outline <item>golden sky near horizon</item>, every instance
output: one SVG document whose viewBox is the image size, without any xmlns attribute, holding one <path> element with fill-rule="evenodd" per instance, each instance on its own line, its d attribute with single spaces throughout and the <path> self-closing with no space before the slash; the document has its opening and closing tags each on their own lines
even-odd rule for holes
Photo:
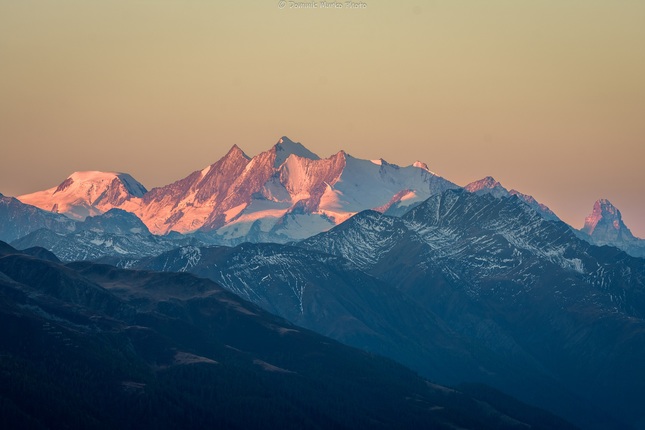
<svg viewBox="0 0 645 430">
<path fill-rule="evenodd" d="M 285 134 L 325 158 L 343 148 L 353 156 L 409 165 L 418 159 L 427 163 L 431 170 L 461 185 L 491 174 L 506 186 L 534 196 L 574 226 L 580 227 L 597 198 L 608 198 L 620 209 L 628 226 L 640 237 L 645 237 L 645 2 L 584 0 L 393 1 L 367 0 L 364 8 L 331 8 L 301 9 L 288 0 L 282 10 L 277 0 L 236 1 L 182 0 L 0 0 L 0 141 L 1 145 L 0 193 L 16 195 L 52 187 L 77 170 L 127 171 L 149 188 L 164 185 L 218 160 L 235 143 L 251 156 L 267 149 Z"/>
</svg>

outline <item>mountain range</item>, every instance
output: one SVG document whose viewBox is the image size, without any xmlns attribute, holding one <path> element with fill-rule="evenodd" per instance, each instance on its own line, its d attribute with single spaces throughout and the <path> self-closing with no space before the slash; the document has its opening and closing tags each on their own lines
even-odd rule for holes
<svg viewBox="0 0 645 430">
<path fill-rule="evenodd" d="M 272 148 L 251 158 L 235 145 L 222 159 L 171 184 L 148 191 L 127 173 L 76 172 L 55 188 L 15 198 L 0 196 L 0 238 L 12 242 L 3 248 L 8 256 L 39 262 L 31 266 L 42 287 L 62 279 L 58 271 L 97 285 L 127 304 L 128 312 L 159 312 L 176 319 L 162 335 L 175 341 L 173 323 L 199 331 L 209 322 L 191 313 L 186 306 L 197 306 L 206 291 L 225 289 L 250 313 L 281 317 L 297 331 L 309 330 L 355 348 L 394 360 L 433 382 L 460 388 L 463 396 L 490 396 L 492 409 L 499 407 L 500 390 L 520 400 L 550 411 L 585 429 L 645 429 L 645 416 L 641 410 L 645 388 L 645 268 L 645 241 L 632 236 L 619 211 L 606 199 L 599 200 L 580 231 L 562 222 L 554 212 L 525 193 L 507 189 L 490 176 L 462 187 L 432 173 L 424 162 L 402 167 L 379 160 L 359 160 L 341 151 L 325 159 L 283 136 Z M 86 317 L 95 311 L 126 326 L 134 323 L 118 310 L 103 311 L 75 303 Z M 275 357 L 259 359 L 264 369 L 294 370 Z M 221 357 L 204 354 L 198 341 L 186 353 L 220 363 Z M 4 265 L 8 282 L 22 283 L 23 272 Z M 160 289 L 152 299 L 145 282 L 153 278 Z M 64 300 L 91 294 L 77 290 Z M 207 283 L 195 291 L 196 278 Z M 211 342 L 209 335 L 199 334 L 201 341 Z"/>
<path fill-rule="evenodd" d="M 235 145 L 220 160 L 173 183 L 147 191 L 145 187 L 128 174 L 111 172 L 74 172 L 59 185 L 46 190 L 19 196 L 20 202 L 79 221 L 117 208 L 133 213 L 140 218 L 152 234 L 190 234 L 206 243 L 233 245 L 247 241 L 283 243 L 302 239 L 327 230 L 363 210 L 372 209 L 388 215 L 400 216 L 429 197 L 459 186 L 431 172 L 426 164 L 418 161 L 407 167 L 401 167 L 382 160 L 363 160 L 352 157 L 343 150 L 323 160 L 302 145 L 284 136 L 270 149 L 251 158 Z M 579 236 L 592 243 L 616 246 L 635 256 L 645 256 L 645 246 L 642 240 L 634 237 L 626 226 L 613 228 L 614 234 L 603 233 L 597 228 L 589 228 L 586 223 Z M 548 220 L 559 220 L 555 213 L 532 197 L 516 190 L 508 190 L 490 176 L 464 186 L 467 191 L 477 194 L 491 194 L 497 197 L 515 195 Z M 56 221 L 40 212 L 37 219 L 31 214 L 28 221 L 15 219 L 1 231 L 0 238 L 10 242 L 43 227 L 59 233 L 67 233 L 75 229 L 68 224 L 63 228 L 54 224 L 65 224 L 59 216 Z M 594 218 L 609 220 L 599 226 L 612 224 L 614 219 L 611 211 L 599 212 L 594 208 Z M 12 217 L 3 214 L 0 205 L 0 215 L 4 221 Z M 2 196 L 2 205 L 10 198 Z"/>
<path fill-rule="evenodd" d="M 634 258 L 614 248 L 593 246 L 577 237 L 576 233 L 561 221 L 549 221 L 516 196 L 497 198 L 490 194 L 479 195 L 460 190 L 450 190 L 427 200 L 399 218 L 365 210 L 329 231 L 293 244 L 244 244 L 233 247 L 184 247 L 148 258 L 106 258 L 103 262 L 139 269 L 190 273 L 214 280 L 231 291 L 288 320 L 342 342 L 395 359 L 431 379 L 448 384 L 466 380 L 488 383 L 528 402 L 549 409 L 586 428 L 625 428 L 645 420 L 640 408 L 645 377 L 639 364 L 645 357 L 645 260 Z"/>
<path fill-rule="evenodd" d="M 582 240 L 564 223 L 548 221 L 513 197 L 499 199 L 456 191 L 432 197 L 400 218 L 390 218 L 373 211 L 363 212 L 337 228 L 303 241 L 300 246 L 346 258 L 367 273 L 396 286 L 437 314 L 455 331 L 485 341 L 490 348 L 529 369 L 532 361 L 569 388 L 574 386 L 581 396 L 592 399 L 599 406 L 622 412 L 617 416 L 632 417 L 642 426 L 644 422 L 639 407 L 645 387 L 645 377 L 639 364 L 645 357 L 645 260 L 631 257 L 615 248 L 593 246 Z M 520 391 L 508 387 L 511 394 L 522 395 Z"/>
<path fill-rule="evenodd" d="M 0 336 L 0 409 L 3 428 L 223 428 L 348 429 L 361 428 L 442 429 L 465 428 L 494 429 L 548 428 L 575 429 L 573 425 L 547 412 L 526 405 L 487 387 L 468 385 L 456 390 L 429 382 L 394 362 L 357 350 L 292 325 L 225 291 L 216 283 L 190 275 L 126 270 L 90 263 L 62 264 L 25 255 L 0 241 L 0 320 L 5 328 Z"/>
<path fill-rule="evenodd" d="M 60 259 L 66 261 L 92 260 L 111 255 L 130 256 L 152 256 L 183 245 L 199 245 L 204 243 L 193 237 L 188 237 L 178 234 L 174 234 L 162 236 L 153 235 L 137 216 L 121 209 L 111 209 L 104 213 L 93 216 L 89 216 L 82 221 L 75 221 L 69 227 L 74 231 L 66 231 L 62 232 L 43 227 L 34 230 L 22 237 L 11 242 L 16 248 L 23 249 L 35 247 L 42 247 L 52 252 Z"/>
<path fill-rule="evenodd" d="M 102 213 L 112 208 L 120 208 L 136 214 L 154 234 L 206 232 L 214 239 L 229 242 L 251 240 L 276 241 L 283 242 L 308 236 L 328 229 L 364 209 L 381 207 L 383 211 L 394 205 L 405 207 L 437 193 L 457 186 L 433 173 L 421 162 L 403 168 L 380 160 L 373 161 L 357 159 L 342 151 L 323 160 L 300 144 L 283 137 L 269 150 L 250 158 L 238 146 L 233 146 L 222 159 L 171 184 L 148 191 L 129 175 L 117 173 L 79 172 L 73 174 L 55 188 L 17 197 L 24 203 L 78 219 Z"/>
</svg>

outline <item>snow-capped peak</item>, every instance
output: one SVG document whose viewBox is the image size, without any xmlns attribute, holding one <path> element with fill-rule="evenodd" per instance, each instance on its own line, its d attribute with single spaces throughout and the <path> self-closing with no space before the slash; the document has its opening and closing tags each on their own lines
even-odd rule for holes
<svg viewBox="0 0 645 430">
<path fill-rule="evenodd" d="M 116 172 L 88 171 L 79 171 L 73 173 L 55 188 L 54 194 L 70 189 L 76 190 L 81 189 L 102 190 L 107 187 L 115 180 L 117 180 L 122 183 L 129 193 L 137 197 L 140 197 L 147 192 L 144 186 L 137 181 L 128 174 Z"/>
<path fill-rule="evenodd" d="M 156 188 L 144 194 L 130 191 L 130 182 L 137 183 L 130 177 L 98 187 L 102 175 L 121 175 L 100 172 L 75 174 L 57 187 L 41 193 L 40 207 L 79 219 L 103 213 L 114 207 L 131 212 L 138 216 L 153 234 L 164 234 L 172 230 L 183 232 L 201 231 L 228 240 L 240 240 L 245 236 L 279 238 L 283 240 L 315 234 L 343 221 L 359 211 L 374 208 L 403 211 L 430 196 L 458 186 L 426 170 L 426 164 L 417 163 L 413 166 L 401 167 L 381 159 L 376 162 L 352 157 L 342 150 L 327 158 L 322 159 L 299 143 L 283 136 L 269 149 L 250 158 L 237 145 L 233 145 L 224 157 L 210 165 L 166 186 Z"/>
<path fill-rule="evenodd" d="M 56 187 L 17 197 L 21 202 L 55 212 L 62 213 L 77 219 L 83 219 L 89 215 L 96 215 L 113 207 L 120 207 L 126 204 L 131 200 L 142 197 L 147 191 L 145 187 L 128 174 L 116 172 L 88 171 L 81 171 L 73 173 Z"/>
<path fill-rule="evenodd" d="M 505 188 L 497 181 L 491 176 L 488 176 L 484 178 L 477 181 L 472 182 L 464 187 L 465 190 L 469 192 L 481 195 L 484 194 L 490 194 L 497 198 L 507 197 L 510 195 L 508 190 Z"/>
<path fill-rule="evenodd" d="M 491 176 L 488 176 L 484 178 L 477 181 L 472 182 L 464 187 L 468 192 L 475 193 L 479 191 L 486 190 L 491 190 L 500 187 L 506 191 L 502 185 Z"/>
<path fill-rule="evenodd" d="M 284 135 L 274 146 L 276 154 L 274 165 L 276 168 L 283 164 L 289 156 L 293 154 L 300 157 L 312 160 L 318 160 L 321 158 L 298 142 L 294 142 Z"/>
</svg>

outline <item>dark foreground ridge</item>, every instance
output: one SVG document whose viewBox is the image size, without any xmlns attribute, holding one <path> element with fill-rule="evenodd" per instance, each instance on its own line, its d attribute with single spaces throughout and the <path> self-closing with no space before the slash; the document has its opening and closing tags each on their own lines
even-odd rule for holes
<svg viewBox="0 0 645 430">
<path fill-rule="evenodd" d="M 222 289 L 217 283 L 185 274 L 125 270 L 91 263 L 65 265 L 19 252 L 0 241 L 0 323 L 4 328 L 0 337 L 0 420 L 3 428 L 294 428 L 387 428 L 568 429 L 574 427 L 549 413 L 523 405 L 493 390 L 468 387 L 463 392 L 433 384 L 394 362 L 345 346 L 282 320 Z"/>
</svg>

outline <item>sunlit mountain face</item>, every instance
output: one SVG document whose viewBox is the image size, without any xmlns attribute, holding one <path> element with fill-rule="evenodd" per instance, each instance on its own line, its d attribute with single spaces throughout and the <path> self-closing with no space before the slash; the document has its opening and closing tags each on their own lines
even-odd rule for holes
<svg viewBox="0 0 645 430">
<path fill-rule="evenodd" d="M 248 240 L 268 240 L 281 242 L 308 237 L 337 225 L 361 210 L 379 208 L 383 211 L 394 205 L 403 208 L 457 185 L 431 172 L 425 164 L 418 162 L 411 166 L 401 167 L 379 160 L 373 161 L 354 158 L 342 150 L 329 158 L 321 159 L 302 145 L 284 137 L 268 150 L 250 159 L 238 146 L 233 146 L 222 159 L 171 184 L 148 191 L 129 175 L 97 172 L 76 172 L 55 188 L 18 197 L 22 202 L 78 219 L 119 208 L 136 214 L 154 234 L 166 234 L 171 231 L 182 233 L 204 232 L 214 240 L 233 242 Z"/>
</svg>

